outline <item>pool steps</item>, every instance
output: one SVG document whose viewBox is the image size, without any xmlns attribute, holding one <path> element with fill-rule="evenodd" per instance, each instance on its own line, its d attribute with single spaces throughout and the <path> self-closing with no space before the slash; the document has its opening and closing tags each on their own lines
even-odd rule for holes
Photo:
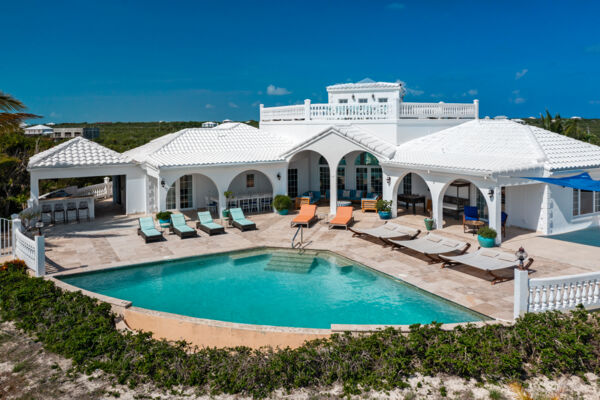
<svg viewBox="0 0 600 400">
<path fill-rule="evenodd" d="M 289 252 L 274 252 L 265 269 L 267 271 L 275 271 L 301 273 L 308 273 L 312 267 L 315 257 L 314 255 Z"/>
</svg>

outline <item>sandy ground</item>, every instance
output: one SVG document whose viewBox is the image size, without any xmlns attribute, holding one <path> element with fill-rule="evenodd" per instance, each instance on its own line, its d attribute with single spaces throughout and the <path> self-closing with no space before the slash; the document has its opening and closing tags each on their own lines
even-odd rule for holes
<svg viewBox="0 0 600 400">
<path fill-rule="evenodd" d="M 93 375 L 77 374 L 70 372 L 71 361 L 52 353 L 45 351 L 42 346 L 16 328 L 12 323 L 2 322 L 0 326 L 0 399 L 132 399 L 243 399 L 248 398 L 243 396 L 208 396 L 198 394 L 194 389 L 183 388 L 173 391 L 167 391 L 148 385 L 133 389 L 115 383 L 110 377 L 98 372 Z M 353 398 L 360 399 L 395 399 L 402 400 L 425 399 L 489 399 L 493 400 L 517 398 L 507 385 L 478 384 L 477 382 L 449 376 L 426 377 L 416 376 L 409 379 L 409 388 L 395 390 L 388 392 L 374 392 L 364 393 Z M 565 377 L 552 381 L 542 377 L 529 380 L 526 384 L 528 392 L 536 399 L 551 399 L 551 395 L 560 391 L 560 399 L 600 399 L 600 380 L 598 376 L 587 374 L 587 384 L 579 377 Z M 275 392 L 270 398 L 295 400 L 336 399 L 342 397 L 341 386 L 324 389 L 298 390 L 291 393 Z"/>
</svg>

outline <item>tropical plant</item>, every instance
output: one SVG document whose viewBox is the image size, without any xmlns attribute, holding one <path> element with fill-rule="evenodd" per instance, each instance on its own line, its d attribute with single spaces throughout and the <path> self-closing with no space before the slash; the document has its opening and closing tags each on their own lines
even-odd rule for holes
<svg viewBox="0 0 600 400">
<path fill-rule="evenodd" d="M 290 197 L 286 195 L 276 195 L 273 202 L 273 207 L 278 211 L 280 211 L 290 209 L 292 202 Z"/>
<path fill-rule="evenodd" d="M 164 220 L 162 221 L 169 220 L 172 214 L 172 212 L 168 211 L 164 211 L 156 213 L 156 218 L 159 220 Z"/>
<path fill-rule="evenodd" d="M 391 200 L 387 200 L 379 199 L 376 204 L 376 208 L 378 212 L 387 212 L 391 211 L 392 202 Z"/>
<path fill-rule="evenodd" d="M 40 118 L 40 116 L 22 112 L 26 107 L 23 103 L 10 95 L 1 91 L 0 92 L 0 134 L 15 131 L 19 129 L 19 124 L 27 119 L 34 118 Z"/>
<path fill-rule="evenodd" d="M 485 226 L 483 227 L 481 227 L 478 231 L 478 235 L 484 238 L 495 239 L 497 236 L 497 232 L 492 228 Z"/>
</svg>

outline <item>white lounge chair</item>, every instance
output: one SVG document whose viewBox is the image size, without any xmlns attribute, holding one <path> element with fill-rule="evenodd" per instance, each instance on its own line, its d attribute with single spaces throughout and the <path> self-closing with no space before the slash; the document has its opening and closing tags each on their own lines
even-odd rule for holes
<svg viewBox="0 0 600 400">
<path fill-rule="evenodd" d="M 365 236 L 373 237 L 382 240 L 385 244 L 385 239 L 393 239 L 407 237 L 411 240 L 415 238 L 420 234 L 421 230 L 390 222 L 388 222 L 383 225 L 373 228 L 368 229 L 352 228 L 347 228 L 353 233 L 353 237 L 358 236 L 360 237 Z"/>
<path fill-rule="evenodd" d="M 414 240 L 406 240 L 402 241 L 390 239 L 383 239 L 384 241 L 393 246 L 392 250 L 406 248 L 421 253 L 429 259 L 429 264 L 434 263 L 443 262 L 444 260 L 440 258 L 441 254 L 453 253 L 464 254 L 470 246 L 469 243 L 451 239 L 431 233 L 430 233 L 425 236 Z"/>
<path fill-rule="evenodd" d="M 457 256 L 441 256 L 444 261 L 442 268 L 459 265 L 465 265 L 485 271 L 492 277 L 492 285 L 496 283 L 512 280 L 512 276 L 499 276 L 494 271 L 511 268 L 515 268 L 519 266 L 520 260 L 513 254 L 487 248 L 481 248 L 475 252 Z M 534 272 L 529 269 L 534 260 L 530 257 L 524 267 L 529 273 Z"/>
</svg>

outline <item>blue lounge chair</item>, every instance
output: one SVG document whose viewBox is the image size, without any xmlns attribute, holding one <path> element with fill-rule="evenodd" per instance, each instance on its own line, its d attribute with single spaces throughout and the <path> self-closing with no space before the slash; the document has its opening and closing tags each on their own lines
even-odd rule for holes
<svg viewBox="0 0 600 400">
<path fill-rule="evenodd" d="M 185 218 L 183 214 L 171 214 L 171 222 L 174 232 L 181 238 L 197 236 L 197 231 L 186 224 Z"/>
<path fill-rule="evenodd" d="M 463 232 L 467 233 L 466 232 L 467 226 L 467 221 L 477 221 L 479 220 L 479 216 L 478 207 L 470 206 L 464 206 L 463 219 Z"/>
<path fill-rule="evenodd" d="M 198 217 L 198 221 L 196 225 L 197 228 L 211 235 L 219 233 L 225 233 L 225 228 L 221 225 L 218 224 L 213 221 L 210 211 L 197 212 Z"/>
<path fill-rule="evenodd" d="M 501 222 L 502 236 L 505 237 L 506 235 L 506 225 L 508 217 L 508 215 L 506 212 L 502 211 L 501 214 Z"/>
<path fill-rule="evenodd" d="M 139 217 L 139 222 L 138 235 L 141 235 L 144 239 L 146 243 L 153 241 L 163 240 L 163 234 L 157 230 L 155 226 L 154 221 L 152 217 Z"/>
<path fill-rule="evenodd" d="M 256 224 L 250 220 L 246 219 L 241 208 L 233 208 L 229 211 L 233 222 L 233 226 L 243 231 L 252 229 L 256 229 Z"/>
</svg>

